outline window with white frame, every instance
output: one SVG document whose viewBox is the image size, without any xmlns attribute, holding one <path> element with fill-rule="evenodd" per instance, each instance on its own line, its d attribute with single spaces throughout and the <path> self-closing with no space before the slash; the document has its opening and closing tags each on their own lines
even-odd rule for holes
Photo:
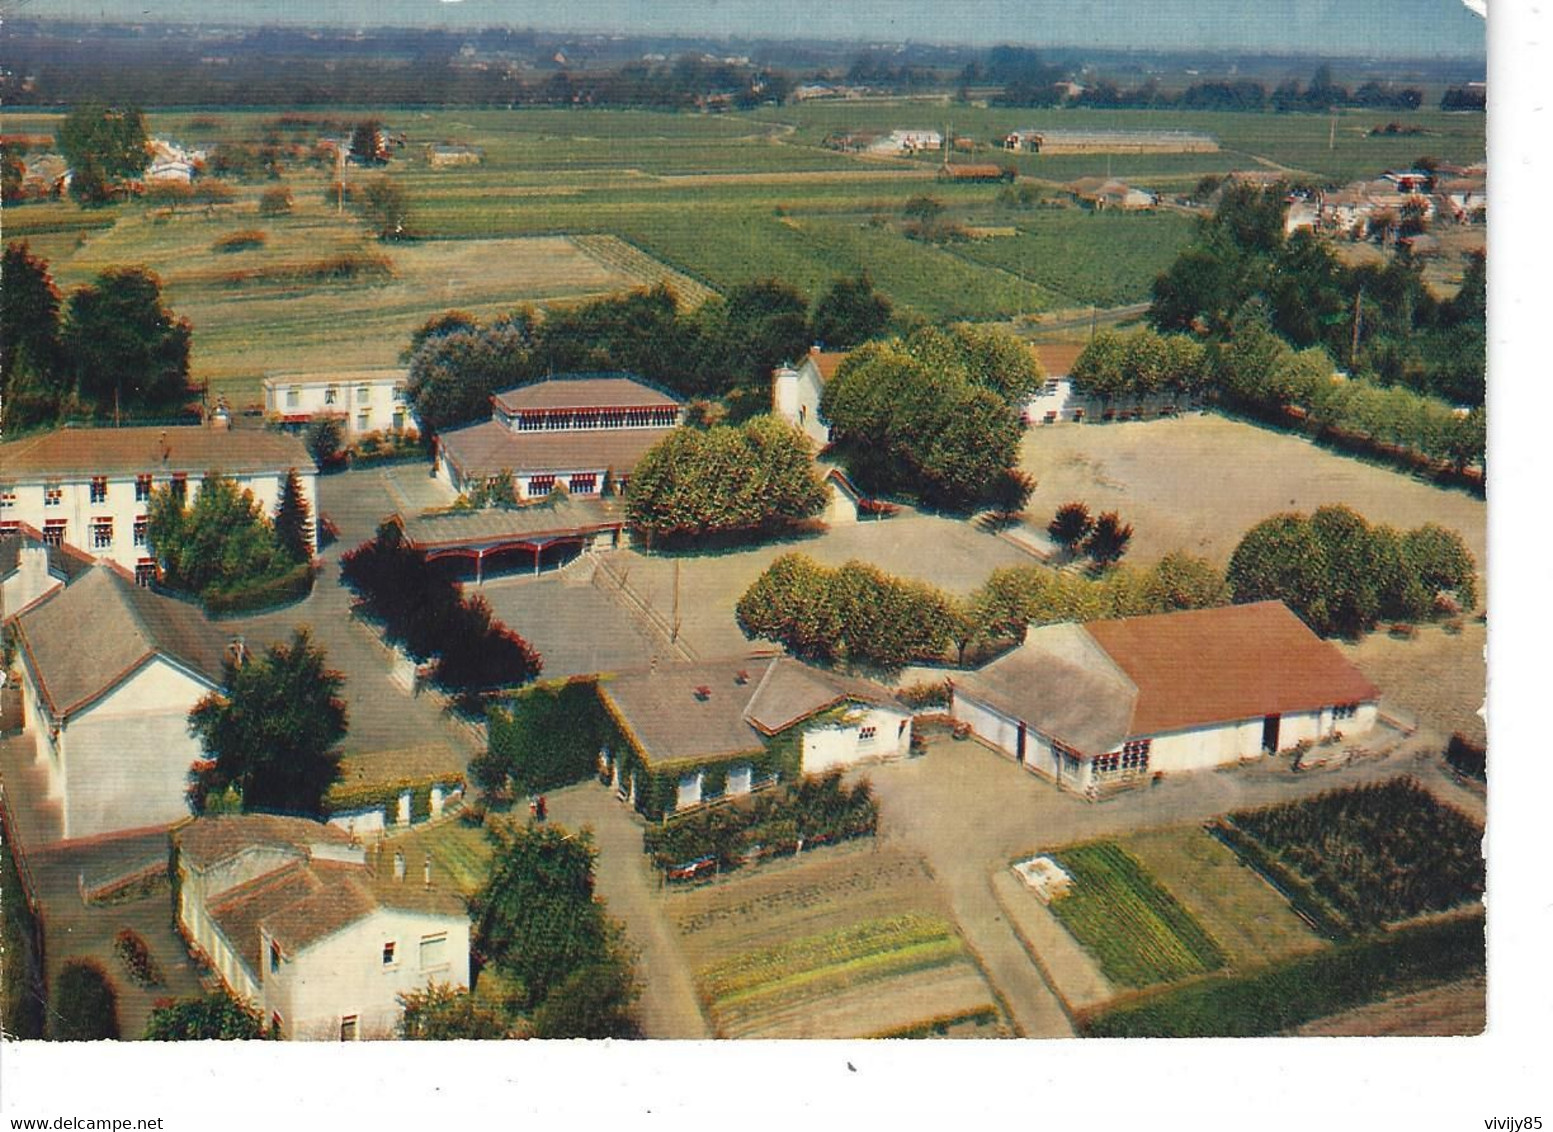
<svg viewBox="0 0 1553 1132">
<path fill-rule="evenodd" d="M 181 501 L 187 497 L 187 475 L 183 473 L 178 473 L 173 475 L 169 485 L 169 490 L 173 497 Z"/>
<path fill-rule="evenodd" d="M 1333 716 L 1334 720 L 1340 720 L 1353 718 L 1356 714 L 1359 706 L 1356 702 L 1347 704 L 1336 705 L 1333 709 Z"/>
<path fill-rule="evenodd" d="M 356 395 L 357 404 L 361 405 L 370 404 L 371 392 L 369 385 L 361 385 L 357 387 Z"/>
<path fill-rule="evenodd" d="M 108 482 L 106 477 L 98 476 L 90 478 L 89 496 L 91 504 L 106 502 Z"/>
<path fill-rule="evenodd" d="M 396 941 L 388 941 L 383 944 L 382 953 L 382 962 L 385 967 L 390 967 L 396 964 Z"/>
<path fill-rule="evenodd" d="M 135 501 L 144 502 L 150 499 L 152 491 L 152 477 L 149 473 L 136 476 L 135 487 Z"/>
<path fill-rule="evenodd" d="M 11 483 L 0 483 L 0 509 L 16 508 L 17 500 L 15 485 Z"/>
<path fill-rule="evenodd" d="M 370 411 L 364 411 L 357 414 L 357 431 L 366 431 L 370 426 Z"/>
<path fill-rule="evenodd" d="M 358 1040 L 358 1015 L 349 1015 L 342 1017 L 340 1024 L 340 1042 L 353 1042 Z"/>
<path fill-rule="evenodd" d="M 300 391 L 297 389 L 287 389 L 285 395 L 285 403 L 287 408 L 297 408 L 300 404 Z"/>
<path fill-rule="evenodd" d="M 554 488 L 556 481 L 556 476 L 551 474 L 533 476 L 528 480 L 527 494 L 531 497 L 548 495 Z"/>
<path fill-rule="evenodd" d="M 153 559 L 143 558 L 136 564 L 135 577 L 137 585 L 144 587 L 149 587 L 157 580 L 158 574 L 156 563 Z"/>
<path fill-rule="evenodd" d="M 568 487 L 571 494 L 594 494 L 597 490 L 597 473 L 585 473 L 570 476 Z"/>
<path fill-rule="evenodd" d="M 339 390 L 336 386 L 328 386 L 325 391 L 324 401 L 325 405 L 334 405 L 337 403 Z"/>
<path fill-rule="evenodd" d="M 874 725 L 865 725 L 860 728 L 859 737 L 860 742 L 871 742 L 875 740 L 877 733 L 877 727 Z"/>
<path fill-rule="evenodd" d="M 63 519 L 46 520 L 43 531 L 43 540 L 46 545 L 57 547 L 62 546 L 65 540 L 67 521 Z"/>
<path fill-rule="evenodd" d="M 91 524 L 93 545 L 93 549 L 109 549 L 113 543 L 113 521 L 111 517 L 94 517 Z"/>
<path fill-rule="evenodd" d="M 446 931 L 421 937 L 419 944 L 419 964 L 421 970 L 429 970 L 446 966 L 448 962 L 448 940 Z"/>
<path fill-rule="evenodd" d="M 142 515 L 135 517 L 133 525 L 133 545 L 138 546 L 146 546 L 148 539 L 148 516 Z"/>
<path fill-rule="evenodd" d="M 63 485 L 56 481 L 45 484 L 44 495 L 45 506 L 50 507 L 62 506 L 63 500 Z"/>
</svg>

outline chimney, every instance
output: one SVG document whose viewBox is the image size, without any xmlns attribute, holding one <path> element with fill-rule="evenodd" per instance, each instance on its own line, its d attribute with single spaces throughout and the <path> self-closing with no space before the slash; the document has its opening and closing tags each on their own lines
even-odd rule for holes
<svg viewBox="0 0 1553 1132">
<path fill-rule="evenodd" d="M 395 880 L 401 882 L 405 879 L 406 873 L 406 863 L 404 855 L 402 851 L 396 851 L 394 857 L 394 876 Z"/>
<path fill-rule="evenodd" d="M 57 584 L 49 573 L 48 550 L 47 546 L 23 545 L 18 549 L 18 565 L 15 583 L 14 609 L 20 609 L 50 591 Z"/>
<path fill-rule="evenodd" d="M 424 859 L 424 886 L 426 890 L 430 890 L 431 886 L 432 868 L 432 859 L 431 854 L 427 852 Z"/>
<path fill-rule="evenodd" d="M 169 461 L 171 452 L 170 444 L 167 438 L 167 433 L 165 429 L 160 432 L 158 446 L 162 463 L 165 464 Z"/>
</svg>

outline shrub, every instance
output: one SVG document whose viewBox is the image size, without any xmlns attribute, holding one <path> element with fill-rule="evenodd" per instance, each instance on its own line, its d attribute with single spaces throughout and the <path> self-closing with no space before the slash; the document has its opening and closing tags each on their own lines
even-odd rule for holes
<svg viewBox="0 0 1553 1132">
<path fill-rule="evenodd" d="M 66 963 L 57 977 L 50 1000 L 52 1023 L 50 1036 L 57 1041 L 86 1041 L 106 1039 L 117 1039 L 120 1035 L 117 1014 L 117 996 L 111 981 L 99 966 L 91 960 L 77 959 Z"/>
<path fill-rule="evenodd" d="M 902 687 L 897 694 L 901 702 L 916 712 L 929 707 L 947 707 L 950 701 L 950 689 L 948 680 L 932 682 L 920 682 Z"/>
<path fill-rule="evenodd" d="M 144 1036 L 146 1040 L 159 1041 L 215 1040 L 253 1040 L 264 1036 L 263 1023 L 257 1011 L 237 1001 L 222 990 L 208 994 L 172 1001 L 163 1000 L 157 1003 L 148 1019 Z"/>
<path fill-rule="evenodd" d="M 1457 733 L 1452 736 L 1445 753 L 1446 761 L 1456 772 L 1486 783 L 1486 749 L 1481 743 L 1476 743 Z"/>
<path fill-rule="evenodd" d="M 141 987 L 152 987 L 162 985 L 162 973 L 143 937 L 127 928 L 120 931 L 115 938 L 114 952 L 126 969 L 132 982 Z"/>
<path fill-rule="evenodd" d="M 216 240 L 212 246 L 212 250 L 219 253 L 235 253 L 262 248 L 268 238 L 263 231 L 255 229 L 245 229 L 232 232 Z"/>
<path fill-rule="evenodd" d="M 262 195 L 258 207 L 259 215 L 269 217 L 279 216 L 291 213 L 293 206 L 293 198 L 289 187 L 282 185 L 267 188 Z"/>
<path fill-rule="evenodd" d="M 471 772 L 484 792 L 500 796 L 537 793 L 588 780 L 597 771 L 600 746 L 611 726 L 598 697 L 596 679 L 580 678 L 557 684 L 545 684 L 526 689 L 491 706 L 487 714 L 489 738 L 487 752 L 471 765 Z"/>
<path fill-rule="evenodd" d="M 214 587 L 203 593 L 202 598 L 207 613 L 214 615 L 245 613 L 268 609 L 298 601 L 308 596 L 312 588 L 315 575 L 313 564 L 303 562 L 280 574 L 229 587 Z"/>
</svg>

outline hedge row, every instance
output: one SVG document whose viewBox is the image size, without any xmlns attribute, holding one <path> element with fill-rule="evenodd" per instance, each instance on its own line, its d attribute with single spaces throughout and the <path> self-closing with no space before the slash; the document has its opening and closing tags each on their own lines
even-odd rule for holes
<svg viewBox="0 0 1553 1132">
<path fill-rule="evenodd" d="M 300 563 L 285 572 L 253 583 L 231 588 L 213 588 L 206 591 L 202 598 L 206 611 L 212 615 L 248 613 L 294 602 L 306 597 L 311 591 L 316 571 L 311 563 Z"/>
<path fill-rule="evenodd" d="M 843 786 L 839 770 L 818 778 L 806 778 L 777 790 L 716 806 L 644 831 L 644 848 L 658 869 L 671 870 L 710 858 L 720 871 L 736 868 L 755 859 L 775 855 L 791 855 L 806 845 L 821 844 L 875 833 L 878 822 L 878 805 L 866 780 L 850 788 Z"/>
<path fill-rule="evenodd" d="M 1079 1019 L 1080 1032 L 1087 1037 L 1251 1037 L 1284 1033 L 1307 1022 L 1368 1004 L 1384 997 L 1482 974 L 1486 963 L 1484 915 L 1478 914 L 1428 923 L 1354 941 L 1241 976 L 1218 976 L 1144 996 Z"/>
</svg>

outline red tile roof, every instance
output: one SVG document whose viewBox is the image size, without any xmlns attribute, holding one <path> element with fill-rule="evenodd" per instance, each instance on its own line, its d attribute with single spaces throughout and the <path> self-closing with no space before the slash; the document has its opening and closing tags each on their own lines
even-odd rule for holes
<svg viewBox="0 0 1553 1132">
<path fill-rule="evenodd" d="M 811 350 L 810 357 L 817 369 L 822 382 L 829 382 L 842 362 L 849 356 L 849 351 L 827 351 L 815 349 Z"/>
<path fill-rule="evenodd" d="M 1083 344 L 1049 343 L 1037 343 L 1030 347 L 1045 374 L 1049 378 L 1065 377 L 1070 374 L 1074 364 L 1087 346 Z"/>
<path fill-rule="evenodd" d="M 270 472 L 283 473 L 292 468 L 312 471 L 316 466 L 302 441 L 295 436 L 267 431 L 220 429 L 196 426 L 63 429 L 0 445 L 0 468 L 7 479 L 23 479 L 49 475 L 121 475 L 183 473 L 193 478 L 213 469 L 231 475 Z"/>
<path fill-rule="evenodd" d="M 498 393 L 492 399 L 497 407 L 509 412 L 538 409 L 613 409 L 671 407 L 680 404 L 677 399 L 640 381 L 624 376 L 590 376 L 586 377 L 558 377 Z"/>
<path fill-rule="evenodd" d="M 1320 639 L 1281 602 L 1267 602 L 1089 623 L 1084 628 L 1139 689 L 1130 733 L 1148 735 L 1204 725 L 1376 700 L 1380 692 L 1334 645 Z"/>
<path fill-rule="evenodd" d="M 651 447 L 668 435 L 673 428 L 620 428 L 516 432 L 495 420 L 443 432 L 438 439 L 441 450 L 465 478 L 495 476 L 506 470 L 519 474 L 613 469 L 616 473 L 628 473 Z"/>
</svg>

